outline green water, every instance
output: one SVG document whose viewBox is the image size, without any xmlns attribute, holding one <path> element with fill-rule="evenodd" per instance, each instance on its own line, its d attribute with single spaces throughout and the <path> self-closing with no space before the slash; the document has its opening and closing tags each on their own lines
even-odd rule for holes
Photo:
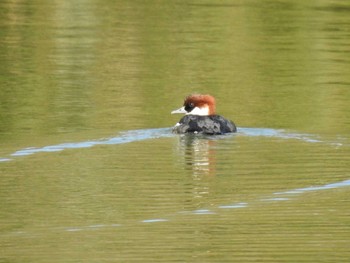
<svg viewBox="0 0 350 263">
<path fill-rule="evenodd" d="M 345 1 L 86 1 L 10 1 L 0 2 L 0 262 L 349 262 L 350 214 L 349 210 L 350 148 L 350 4 Z M 238 134 L 218 137 L 173 136 L 168 128 L 177 122 L 180 116 L 170 115 L 172 110 L 180 107 L 185 96 L 193 92 L 210 93 L 216 97 L 218 113 L 236 122 Z"/>
</svg>

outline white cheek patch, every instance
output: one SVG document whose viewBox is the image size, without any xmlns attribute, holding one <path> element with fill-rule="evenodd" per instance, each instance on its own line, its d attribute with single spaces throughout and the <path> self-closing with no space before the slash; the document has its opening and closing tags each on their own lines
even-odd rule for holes
<svg viewBox="0 0 350 263">
<path fill-rule="evenodd" d="M 185 115 L 196 115 L 205 116 L 209 115 L 209 107 L 207 106 L 203 107 L 200 107 L 202 108 L 196 107 L 190 112 Z"/>
</svg>

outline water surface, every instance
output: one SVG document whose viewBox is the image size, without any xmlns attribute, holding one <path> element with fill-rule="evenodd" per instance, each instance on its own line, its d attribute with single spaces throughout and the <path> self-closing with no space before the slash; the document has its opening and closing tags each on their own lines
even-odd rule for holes
<svg viewBox="0 0 350 263">
<path fill-rule="evenodd" d="M 174 1 L 161 3 L 157 1 L 112 1 L 104 3 L 93 1 L 57 1 L 53 3 L 10 1 L 1 2 L 0 31 L 0 223 L 0 262 L 278 262 L 348 262 L 350 258 L 349 181 L 350 164 L 349 51 L 350 5 L 343 1 L 221 1 Z M 194 92 L 212 93 L 217 99 L 219 113 L 235 121 L 239 133 L 222 136 L 181 136 L 172 134 L 170 127 L 178 121 L 179 116 L 170 115 L 170 111 L 180 107 L 185 96 Z"/>
</svg>

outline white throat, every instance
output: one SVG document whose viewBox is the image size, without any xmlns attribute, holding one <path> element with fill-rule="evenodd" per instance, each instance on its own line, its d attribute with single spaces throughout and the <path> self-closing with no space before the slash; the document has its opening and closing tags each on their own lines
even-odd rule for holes
<svg viewBox="0 0 350 263">
<path fill-rule="evenodd" d="M 186 113 L 186 115 L 196 115 L 205 116 L 209 115 L 209 106 L 205 105 L 207 106 L 202 107 L 198 108 L 200 107 L 196 107 L 190 112 Z"/>
</svg>

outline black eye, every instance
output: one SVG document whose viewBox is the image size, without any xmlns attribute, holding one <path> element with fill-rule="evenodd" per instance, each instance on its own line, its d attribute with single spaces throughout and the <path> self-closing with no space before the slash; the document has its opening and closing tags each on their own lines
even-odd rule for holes
<svg viewBox="0 0 350 263">
<path fill-rule="evenodd" d="M 190 112 L 195 108 L 194 103 L 191 102 L 191 103 L 186 104 L 185 106 L 185 110 L 188 112 Z"/>
</svg>

